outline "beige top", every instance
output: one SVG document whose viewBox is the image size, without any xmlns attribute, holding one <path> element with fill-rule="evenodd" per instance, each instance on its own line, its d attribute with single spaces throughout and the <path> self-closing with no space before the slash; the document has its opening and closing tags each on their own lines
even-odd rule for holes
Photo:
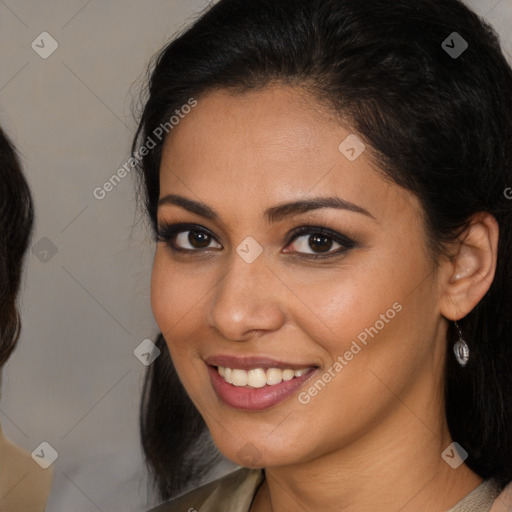
<svg viewBox="0 0 512 512">
<path fill-rule="evenodd" d="M 248 512 L 259 486 L 264 480 L 263 470 L 242 468 L 221 478 L 192 491 L 178 498 L 153 509 L 149 512 Z M 493 480 L 485 480 L 476 488 L 447 512 L 512 512 L 512 482 L 501 492 Z"/>
<path fill-rule="evenodd" d="M 31 454 L 12 443 L 4 437 L 2 430 L 0 425 L 0 512 L 44 512 L 49 493 L 54 471 L 52 466 L 44 470 L 32 459 Z"/>
</svg>

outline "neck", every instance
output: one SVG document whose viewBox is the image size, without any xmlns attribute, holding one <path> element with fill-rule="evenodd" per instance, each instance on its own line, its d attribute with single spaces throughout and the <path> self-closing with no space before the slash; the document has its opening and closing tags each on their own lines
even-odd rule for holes
<svg viewBox="0 0 512 512">
<path fill-rule="evenodd" d="M 338 512 L 366 512 L 370 510 L 394 510 L 402 512 L 436 512 L 448 510 L 481 483 L 482 479 L 464 464 L 453 470 L 440 455 L 452 442 L 444 414 L 439 411 L 431 411 L 423 407 L 416 407 L 423 414 L 419 417 L 408 404 L 419 404 L 418 400 L 410 397 L 399 402 L 396 410 L 369 433 L 337 450 L 300 464 L 283 467 L 266 467 L 265 473 L 266 478 L 256 496 L 251 512 L 280 512 L 288 510 Z"/>
</svg>

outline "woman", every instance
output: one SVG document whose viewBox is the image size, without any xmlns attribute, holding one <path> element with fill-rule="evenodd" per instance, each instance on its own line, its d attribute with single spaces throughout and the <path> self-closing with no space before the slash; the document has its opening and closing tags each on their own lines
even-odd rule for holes
<svg viewBox="0 0 512 512">
<path fill-rule="evenodd" d="M 176 496 L 200 482 L 217 457 L 213 450 L 200 452 L 206 429 L 222 454 L 244 468 L 161 506 L 160 511 L 370 511 L 511 511 L 512 449 L 512 273 L 511 204 L 504 193 L 512 180 L 512 75 L 493 30 L 457 0 L 222 0 L 161 52 L 151 75 L 147 99 L 133 148 L 139 159 L 147 211 L 158 242 L 152 274 L 151 298 L 154 315 L 162 334 L 157 343 L 162 353 L 148 372 L 141 417 L 143 445 L 163 499 Z"/>
<path fill-rule="evenodd" d="M 16 303 L 22 272 L 22 263 L 29 241 L 33 223 L 33 206 L 30 191 L 24 177 L 14 148 L 5 133 L 0 128 L 0 371 L 14 349 L 20 333 L 20 321 Z M 43 469 L 37 465 L 29 453 L 7 440 L 4 436 L 0 425 L 0 511 L 5 512 L 44 512 L 53 474 L 53 468 Z"/>
</svg>

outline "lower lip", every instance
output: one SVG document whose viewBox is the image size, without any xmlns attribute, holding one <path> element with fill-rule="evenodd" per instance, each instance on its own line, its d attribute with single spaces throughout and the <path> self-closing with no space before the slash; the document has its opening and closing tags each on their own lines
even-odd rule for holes
<svg viewBox="0 0 512 512">
<path fill-rule="evenodd" d="M 220 399 L 228 405 L 234 408 L 245 410 L 263 410 L 282 402 L 295 392 L 307 380 L 315 373 L 316 368 L 310 370 L 305 374 L 299 377 L 295 377 L 288 381 L 283 381 L 279 384 L 257 388 L 235 386 L 226 382 L 219 374 L 217 368 L 207 365 L 213 387 Z"/>
</svg>

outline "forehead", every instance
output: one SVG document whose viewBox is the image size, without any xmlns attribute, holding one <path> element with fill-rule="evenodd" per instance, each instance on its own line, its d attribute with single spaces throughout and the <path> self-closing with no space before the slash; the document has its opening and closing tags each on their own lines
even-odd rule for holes
<svg viewBox="0 0 512 512">
<path fill-rule="evenodd" d="M 356 159 L 351 161 L 340 151 L 340 144 L 354 135 L 350 127 L 343 123 L 327 108 L 302 90 L 281 86 L 272 86 L 253 92 L 236 95 L 224 90 L 213 92 L 199 99 L 196 107 L 180 121 L 167 138 L 163 152 L 160 173 L 161 195 L 172 193 L 194 194 L 205 201 L 221 196 L 225 203 L 241 205 L 237 202 L 253 198 L 261 203 L 279 202 L 312 194 L 338 194 L 350 201 L 358 200 L 362 207 L 369 209 L 371 204 L 389 200 L 389 194 L 402 195 L 405 191 L 386 180 L 378 173 L 366 150 Z"/>
<path fill-rule="evenodd" d="M 304 92 L 300 90 L 287 87 L 272 86 L 255 92 L 236 94 L 223 90 L 210 93 L 198 100 L 198 104 L 173 130 L 167 139 L 164 150 L 172 149 L 172 159 L 179 159 L 184 153 L 188 161 L 192 156 L 196 161 L 228 158 L 236 154 L 239 159 L 251 157 L 257 155 L 259 159 L 282 159 L 285 163 L 297 161 L 314 151 L 320 142 L 326 135 L 326 125 L 330 123 L 332 130 L 339 127 L 333 120 L 329 123 L 332 115 Z M 191 146 L 200 145 L 202 149 L 207 149 L 208 153 L 191 154 Z"/>
</svg>

